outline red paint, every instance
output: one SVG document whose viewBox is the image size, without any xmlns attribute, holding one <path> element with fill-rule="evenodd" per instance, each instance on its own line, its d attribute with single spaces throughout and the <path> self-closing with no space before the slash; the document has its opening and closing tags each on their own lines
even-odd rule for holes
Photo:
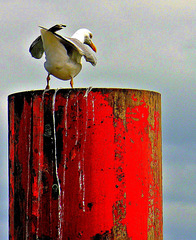
<svg viewBox="0 0 196 240">
<path fill-rule="evenodd" d="M 44 92 L 39 91 L 20 93 L 9 96 L 9 133 L 10 183 L 10 239 L 17 239 L 49 237 L 53 239 L 102 239 L 98 237 L 107 235 L 108 239 L 121 239 L 122 233 L 126 235 L 127 239 L 136 240 L 147 239 L 153 231 L 154 239 L 162 239 L 162 200 L 161 165 L 161 142 L 160 95 L 146 91 L 109 89 L 93 89 L 87 95 L 85 89 L 66 90 L 62 89 L 57 91 L 52 90 Z M 16 211 L 20 212 L 18 221 L 13 215 Z M 56 194 L 55 189 L 60 185 L 60 195 Z"/>
<path fill-rule="evenodd" d="M 133 101 L 137 102 L 138 99 L 134 96 L 136 95 L 134 93 L 131 98 L 132 98 Z"/>
</svg>

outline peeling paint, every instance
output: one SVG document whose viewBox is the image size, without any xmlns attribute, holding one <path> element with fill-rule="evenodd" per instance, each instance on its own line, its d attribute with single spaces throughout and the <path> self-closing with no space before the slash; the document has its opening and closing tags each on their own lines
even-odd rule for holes
<svg viewBox="0 0 196 240">
<path fill-rule="evenodd" d="M 9 124 L 10 198 L 10 218 L 9 222 L 11 239 L 41 238 L 54 239 L 80 239 L 131 240 L 135 239 L 162 240 L 162 184 L 161 139 L 161 102 L 160 94 L 151 91 L 124 89 L 89 89 L 65 89 L 27 92 L 14 94 L 9 96 Z"/>
<path fill-rule="evenodd" d="M 126 225 L 123 220 L 126 218 L 126 204 L 124 199 L 121 200 L 116 202 L 113 206 L 113 219 L 114 225 L 112 229 L 112 230 L 114 237 L 115 240 L 128 240 L 132 239 L 128 237 L 127 229 Z"/>
</svg>

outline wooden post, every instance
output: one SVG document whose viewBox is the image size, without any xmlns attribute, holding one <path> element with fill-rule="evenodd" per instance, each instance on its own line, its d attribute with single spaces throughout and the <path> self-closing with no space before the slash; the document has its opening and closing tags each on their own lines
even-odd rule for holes
<svg viewBox="0 0 196 240">
<path fill-rule="evenodd" d="M 9 182 L 10 186 L 9 213 L 10 239 L 15 240 L 27 239 L 74 240 L 80 239 L 87 240 L 110 240 L 162 240 L 162 167 L 161 144 L 161 94 L 152 91 L 125 89 L 92 89 L 65 89 L 41 91 L 32 91 L 13 94 L 9 96 Z"/>
</svg>

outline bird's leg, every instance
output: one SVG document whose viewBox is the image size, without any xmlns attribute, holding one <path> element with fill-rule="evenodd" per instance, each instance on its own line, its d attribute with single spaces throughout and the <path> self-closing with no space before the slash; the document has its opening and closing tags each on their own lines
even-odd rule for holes
<svg viewBox="0 0 196 240">
<path fill-rule="evenodd" d="M 48 74 L 47 79 L 46 78 L 47 82 L 46 89 L 50 89 L 49 80 L 50 82 L 50 74 Z"/>
<path fill-rule="evenodd" d="M 73 88 L 73 78 L 72 76 L 70 82 L 71 88 Z"/>
</svg>

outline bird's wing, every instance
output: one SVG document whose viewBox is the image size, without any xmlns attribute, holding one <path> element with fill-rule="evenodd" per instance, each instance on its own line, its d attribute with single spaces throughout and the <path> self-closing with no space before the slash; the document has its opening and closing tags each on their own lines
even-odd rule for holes
<svg viewBox="0 0 196 240">
<path fill-rule="evenodd" d="M 41 37 L 42 36 L 40 36 L 36 38 L 31 45 L 29 49 L 29 51 L 34 58 L 39 59 L 41 58 L 44 52 L 43 43 Z M 60 35 L 55 34 L 55 32 L 60 30 L 64 28 L 65 27 L 67 26 L 62 24 L 59 24 L 55 25 L 47 30 L 53 33 L 58 36 Z M 46 29 L 42 27 L 42 28 L 46 30 L 48 29 Z"/>
<path fill-rule="evenodd" d="M 42 56 L 44 52 L 42 38 L 41 40 L 41 36 L 40 36 L 36 38 L 31 45 L 29 49 L 30 54 L 31 52 L 32 57 L 37 58 L 35 59 L 40 59 Z"/>
<path fill-rule="evenodd" d="M 84 56 L 84 57 L 86 61 L 91 63 L 94 67 L 96 65 L 97 61 L 96 57 L 95 56 L 91 50 L 84 44 L 79 41 L 78 39 L 74 38 L 70 38 L 66 37 L 64 38 L 56 34 L 56 35 L 59 39 L 59 41 L 63 44 L 66 49 L 69 49 L 67 48 L 72 47 L 78 51 L 80 55 Z"/>
</svg>

